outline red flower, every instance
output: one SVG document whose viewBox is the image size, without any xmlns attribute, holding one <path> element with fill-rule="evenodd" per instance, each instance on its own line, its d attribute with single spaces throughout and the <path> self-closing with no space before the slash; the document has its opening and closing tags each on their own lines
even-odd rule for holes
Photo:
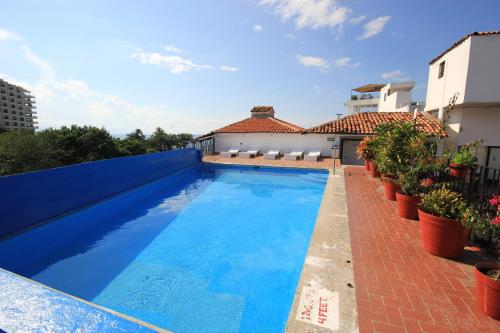
<svg viewBox="0 0 500 333">
<path fill-rule="evenodd" d="M 421 180 L 421 186 L 426 187 L 432 186 L 431 185 L 435 182 L 432 179 L 428 178 Z"/>
<path fill-rule="evenodd" d="M 499 225 L 500 223 L 500 216 L 495 217 L 494 219 L 492 219 L 491 223 L 495 225 Z"/>
<path fill-rule="evenodd" d="M 499 204 L 499 199 L 498 197 L 494 197 L 489 200 L 489 201 L 491 205 L 496 206 Z"/>
</svg>

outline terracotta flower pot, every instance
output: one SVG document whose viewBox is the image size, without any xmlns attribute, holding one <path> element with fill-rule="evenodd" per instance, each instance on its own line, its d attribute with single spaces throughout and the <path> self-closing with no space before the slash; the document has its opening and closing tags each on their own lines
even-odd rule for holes
<svg viewBox="0 0 500 333">
<path fill-rule="evenodd" d="M 371 177 L 375 178 L 380 177 L 380 173 L 378 172 L 376 164 L 372 161 L 369 161 L 370 173 Z"/>
<path fill-rule="evenodd" d="M 469 169 L 469 168 L 462 164 L 450 163 L 449 168 L 449 174 L 454 177 L 461 178 L 465 178 Z"/>
<path fill-rule="evenodd" d="M 500 320 L 500 280 L 495 280 L 487 276 L 484 272 L 488 269 L 500 269 L 500 262 L 482 262 L 476 264 L 475 272 L 476 282 L 476 296 L 478 307 L 487 315 L 497 320 Z"/>
<path fill-rule="evenodd" d="M 396 201 L 396 191 L 399 190 L 399 185 L 395 183 L 395 181 L 394 177 L 384 175 L 383 177 L 382 175 L 382 181 L 384 185 L 385 196 L 387 200 Z"/>
<path fill-rule="evenodd" d="M 420 222 L 420 231 L 422 244 L 425 251 L 439 257 L 448 258 L 452 259 L 461 257 L 463 254 L 464 247 L 469 239 L 470 229 L 464 227 L 460 221 L 435 216 L 418 209 L 418 211 Z"/>
<path fill-rule="evenodd" d="M 364 160 L 365 169 L 366 171 L 370 171 L 370 165 L 369 160 L 364 159 L 366 160 Z"/>
<path fill-rule="evenodd" d="M 420 197 L 409 196 L 396 191 L 396 197 L 398 213 L 399 216 L 406 219 L 418 220 L 418 205 L 421 201 Z"/>
</svg>

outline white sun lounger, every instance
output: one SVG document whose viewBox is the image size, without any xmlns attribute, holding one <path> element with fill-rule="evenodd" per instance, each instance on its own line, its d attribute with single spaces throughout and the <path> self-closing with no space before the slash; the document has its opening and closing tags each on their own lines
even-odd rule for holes
<svg viewBox="0 0 500 333">
<path fill-rule="evenodd" d="M 279 155 L 281 150 L 272 148 L 273 149 L 269 149 L 268 152 L 263 154 L 265 159 L 276 159 Z"/>
<path fill-rule="evenodd" d="M 303 150 L 292 150 L 289 154 L 285 154 L 284 157 L 287 160 L 294 160 L 301 159 L 303 156 Z"/>
<path fill-rule="evenodd" d="M 318 161 L 319 158 L 321 154 L 321 151 L 319 150 L 311 150 L 313 151 L 309 151 L 305 156 L 304 154 L 304 160 L 311 161 Z"/>
<path fill-rule="evenodd" d="M 248 149 L 248 150 L 244 152 L 240 152 L 238 156 L 242 158 L 250 158 L 255 157 L 259 155 L 260 151 L 259 149 Z"/>
<path fill-rule="evenodd" d="M 220 155 L 222 157 L 230 157 L 230 158 L 234 156 L 238 156 L 238 154 L 240 151 L 239 149 L 233 148 L 225 152 L 221 152 Z"/>
</svg>

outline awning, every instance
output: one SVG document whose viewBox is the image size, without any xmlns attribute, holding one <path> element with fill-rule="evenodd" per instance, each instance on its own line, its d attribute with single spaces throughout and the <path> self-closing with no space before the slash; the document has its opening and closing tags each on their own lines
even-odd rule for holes
<svg viewBox="0 0 500 333">
<path fill-rule="evenodd" d="M 360 92 L 361 93 L 378 92 L 387 84 L 368 84 L 357 88 L 351 89 L 354 91 Z"/>
</svg>

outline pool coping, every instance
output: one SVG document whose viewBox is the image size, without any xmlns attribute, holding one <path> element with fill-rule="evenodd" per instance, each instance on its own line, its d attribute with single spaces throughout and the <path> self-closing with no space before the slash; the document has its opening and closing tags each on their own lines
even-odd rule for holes
<svg viewBox="0 0 500 333">
<path fill-rule="evenodd" d="M 332 313 L 338 316 L 339 326 L 337 332 L 359 332 L 352 259 L 352 255 L 348 222 L 346 192 L 343 167 L 339 167 L 336 173 L 330 170 L 316 222 L 295 294 L 293 303 L 289 313 L 286 329 L 287 333 L 312 332 L 322 332 L 326 333 L 335 331 L 323 325 L 308 323 L 296 319 L 301 303 L 302 290 L 309 287 L 319 291 L 325 289 L 332 293 L 337 293 L 339 301 L 338 313 Z"/>
<path fill-rule="evenodd" d="M 105 307 L 89 301 L 85 300 L 73 295 L 69 294 L 36 281 L 20 275 L 16 273 L 0 268 L 0 270 L 9 274 L 15 278 L 26 282 L 35 286 L 37 286 L 43 289 L 46 289 L 59 295 L 64 298 L 68 298 L 87 305 L 91 307 L 108 313 L 112 315 L 143 327 L 147 329 L 161 333 L 171 333 L 171 331 L 161 328 L 155 325 L 125 314 L 119 312 Z M 28 330 L 31 328 L 27 328 Z M 50 302 L 49 300 L 46 301 Z"/>
</svg>

